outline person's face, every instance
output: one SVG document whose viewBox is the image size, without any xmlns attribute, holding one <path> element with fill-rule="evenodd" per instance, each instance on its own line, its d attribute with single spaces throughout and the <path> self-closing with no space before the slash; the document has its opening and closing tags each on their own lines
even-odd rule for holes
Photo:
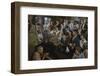
<svg viewBox="0 0 100 76">
<path fill-rule="evenodd" d="M 59 25 L 59 21 L 56 21 L 56 25 Z"/>
<path fill-rule="evenodd" d="M 72 47 L 72 43 L 69 43 L 69 46 Z"/>
<path fill-rule="evenodd" d="M 38 50 L 39 53 L 43 53 L 43 47 L 39 47 Z"/>
<path fill-rule="evenodd" d="M 74 37 L 76 34 L 76 32 L 74 30 L 72 34 L 73 34 Z"/>
</svg>

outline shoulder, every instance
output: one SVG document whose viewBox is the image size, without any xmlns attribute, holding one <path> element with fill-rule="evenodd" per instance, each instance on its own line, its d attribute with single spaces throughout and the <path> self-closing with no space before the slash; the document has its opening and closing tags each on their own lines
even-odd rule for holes
<svg viewBox="0 0 100 76">
<path fill-rule="evenodd" d="M 38 52 L 34 52 L 34 55 L 39 55 L 39 53 Z"/>
<path fill-rule="evenodd" d="M 41 60 L 40 54 L 38 52 L 34 52 L 33 57 L 34 60 Z"/>
</svg>

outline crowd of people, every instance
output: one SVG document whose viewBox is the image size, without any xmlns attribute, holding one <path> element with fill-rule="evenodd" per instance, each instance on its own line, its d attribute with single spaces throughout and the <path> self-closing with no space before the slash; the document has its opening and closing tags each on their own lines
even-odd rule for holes
<svg viewBox="0 0 100 76">
<path fill-rule="evenodd" d="M 52 16 L 31 16 L 29 20 L 29 32 L 31 32 L 33 30 L 32 27 L 35 27 L 35 31 L 37 35 L 38 44 L 35 46 L 32 47 L 35 48 L 31 51 L 34 51 L 30 54 L 32 54 L 31 57 L 34 60 L 42 60 L 59 59 L 70 59 L 87 58 L 88 56 L 88 29 L 87 31 L 88 27 L 87 28 L 88 24 L 88 20 L 87 17 L 68 17 Z"/>
</svg>

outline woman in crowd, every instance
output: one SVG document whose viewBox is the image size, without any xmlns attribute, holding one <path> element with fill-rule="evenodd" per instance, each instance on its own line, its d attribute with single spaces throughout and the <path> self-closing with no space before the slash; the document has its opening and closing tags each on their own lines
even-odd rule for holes
<svg viewBox="0 0 100 76">
<path fill-rule="evenodd" d="M 36 50 L 33 54 L 33 58 L 32 56 L 33 60 L 40 60 L 51 59 L 49 56 L 49 53 L 44 53 L 43 47 L 42 46 L 38 46 Z"/>
</svg>

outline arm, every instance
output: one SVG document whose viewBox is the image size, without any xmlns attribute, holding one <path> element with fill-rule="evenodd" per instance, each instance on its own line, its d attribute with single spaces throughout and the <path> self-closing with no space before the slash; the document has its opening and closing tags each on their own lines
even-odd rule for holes
<svg viewBox="0 0 100 76">
<path fill-rule="evenodd" d="M 51 59 L 48 55 L 50 54 L 46 53 L 43 55 L 42 61 L 43 60 L 46 58 L 50 60 Z"/>
</svg>

